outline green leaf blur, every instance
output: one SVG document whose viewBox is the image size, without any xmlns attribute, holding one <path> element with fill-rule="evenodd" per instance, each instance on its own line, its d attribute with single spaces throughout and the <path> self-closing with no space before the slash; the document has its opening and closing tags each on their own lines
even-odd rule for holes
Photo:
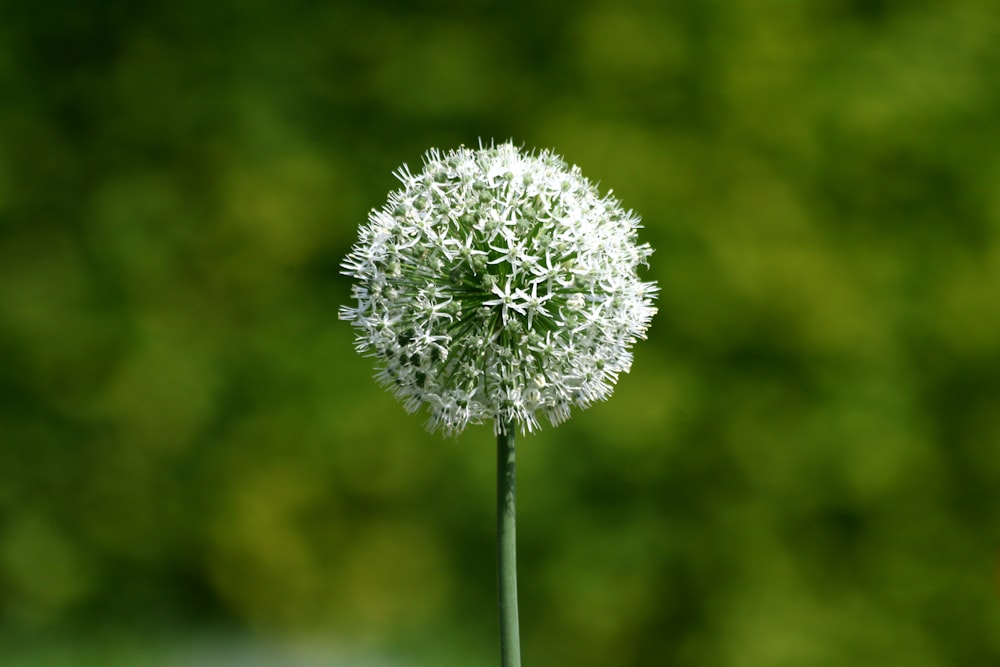
<svg viewBox="0 0 1000 667">
<path fill-rule="evenodd" d="M 658 316 L 611 400 L 519 442 L 519 571 L 523 652 L 527 665 L 727 667 L 966 666 L 1000 663 L 1000 9 L 991 0 L 782 2 L 304 1 L 1 3 L 0 28 L 0 653 L 4 665 L 252 664 L 192 659 L 185 645 L 249 643 L 320 643 L 349 665 L 491 666 L 496 660 L 493 437 L 484 426 L 451 440 L 431 435 L 375 384 L 337 312 L 350 290 L 338 267 L 367 215 L 395 185 L 391 171 L 434 145 L 444 149 L 494 138 L 557 151 L 641 214 L 655 254 L 647 276 L 662 286 Z"/>
</svg>

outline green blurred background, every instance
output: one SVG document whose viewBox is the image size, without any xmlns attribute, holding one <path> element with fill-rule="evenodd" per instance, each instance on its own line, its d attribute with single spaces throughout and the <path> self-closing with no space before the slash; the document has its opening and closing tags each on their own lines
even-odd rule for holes
<svg viewBox="0 0 1000 667">
<path fill-rule="evenodd" d="M 474 667 L 496 664 L 493 440 L 488 427 L 472 428 L 455 441 L 428 434 L 371 380 L 370 362 L 353 354 L 351 328 L 336 317 L 350 290 L 338 267 L 371 207 L 381 206 L 399 164 L 418 165 L 424 149 L 506 139 L 559 152 L 641 214 L 656 254 L 647 276 L 662 285 L 658 316 L 611 401 L 519 441 L 519 539 L 523 649 L 526 665 L 731 667 L 1000 665 L 1000 10 L 994 0 L 900 0 L 616 2 L 598 1 L 269 2 L 252 0 L 68 3 L 7 1 L 0 6 L 0 658 L 3 665 L 421 665 Z"/>
</svg>

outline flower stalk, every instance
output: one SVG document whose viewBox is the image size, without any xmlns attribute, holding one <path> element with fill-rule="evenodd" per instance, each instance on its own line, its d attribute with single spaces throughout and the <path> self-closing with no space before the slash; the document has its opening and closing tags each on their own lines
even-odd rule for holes
<svg viewBox="0 0 1000 667">
<path fill-rule="evenodd" d="M 497 537 L 499 618 L 502 667 L 520 667 L 520 649 L 517 592 L 516 559 L 516 477 L 515 454 L 515 432 L 513 423 L 505 423 L 497 436 Z"/>
</svg>

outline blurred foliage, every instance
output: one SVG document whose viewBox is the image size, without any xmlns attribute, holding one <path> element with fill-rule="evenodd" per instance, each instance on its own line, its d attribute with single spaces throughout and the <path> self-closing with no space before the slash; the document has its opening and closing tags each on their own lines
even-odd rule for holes
<svg viewBox="0 0 1000 667">
<path fill-rule="evenodd" d="M 755 667 L 870 665 L 920 667 L 997 664 L 1000 652 L 1000 11 L 992 0 L 780 2 L 487 2 L 237 1 L 109 2 L 0 3 L 0 629 L 23 657 L 52 637 L 124 636 L 225 628 L 279 638 L 328 637 L 439 665 L 495 664 L 493 442 L 487 427 L 452 441 L 429 435 L 370 379 L 370 363 L 352 353 L 352 332 L 335 315 L 350 291 L 337 268 L 370 208 L 381 205 L 401 162 L 418 163 L 423 150 L 494 138 L 553 148 L 640 213 L 656 253 L 649 275 L 663 286 L 659 316 L 612 400 L 519 442 L 521 627 L 527 664 Z"/>
</svg>

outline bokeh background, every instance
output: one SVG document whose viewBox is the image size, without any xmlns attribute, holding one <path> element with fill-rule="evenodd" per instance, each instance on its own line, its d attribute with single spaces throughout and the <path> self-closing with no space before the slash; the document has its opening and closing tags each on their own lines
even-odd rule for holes
<svg viewBox="0 0 1000 667">
<path fill-rule="evenodd" d="M 493 440 L 488 427 L 472 428 L 455 441 L 428 434 L 373 382 L 336 310 L 350 295 L 338 266 L 370 208 L 382 205 L 399 164 L 419 165 L 423 150 L 494 139 L 556 150 L 644 216 L 643 238 L 657 249 L 647 276 L 662 285 L 658 316 L 612 400 L 519 442 L 519 557 L 523 650 L 526 665 L 729 667 L 1000 665 L 1000 10 L 994 0 L 654 1 L 157 1 L 1 2 L 0 17 L 0 660 L 4 665 L 308 665 L 476 667 L 496 664 Z"/>
</svg>

